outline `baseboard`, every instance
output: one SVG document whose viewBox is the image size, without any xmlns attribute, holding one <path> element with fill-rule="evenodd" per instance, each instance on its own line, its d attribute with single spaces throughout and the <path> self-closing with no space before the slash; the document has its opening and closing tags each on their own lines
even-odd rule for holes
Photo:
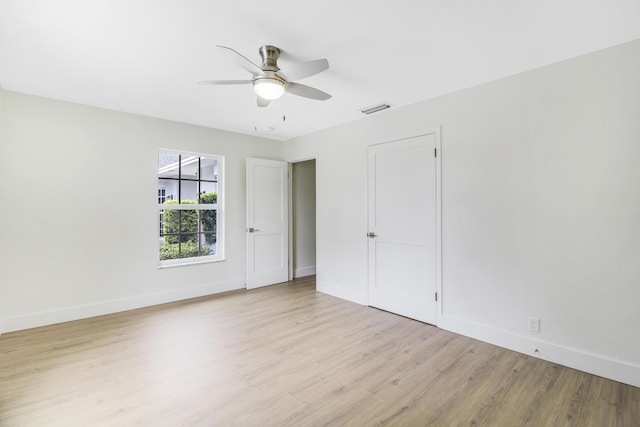
<svg viewBox="0 0 640 427">
<path fill-rule="evenodd" d="M 316 267 L 314 264 L 313 266 L 301 267 L 295 268 L 294 273 L 294 278 L 296 278 L 308 276 L 316 274 Z"/>
<path fill-rule="evenodd" d="M 614 359 L 600 355 L 517 334 L 451 316 L 441 316 L 438 320 L 438 327 L 453 332 L 525 354 L 537 357 L 548 361 L 630 385 L 640 388 L 640 365 Z"/>
<path fill-rule="evenodd" d="M 15 316 L 0 319 L 0 334 L 3 333 L 27 329 L 54 324 L 114 313 L 145 307 L 209 295 L 244 288 L 245 279 L 237 279 L 231 281 L 221 282 L 162 292 L 100 302 L 96 303 L 70 307 Z"/>
<path fill-rule="evenodd" d="M 343 299 L 349 301 L 362 305 L 368 305 L 368 292 L 359 292 L 352 289 L 346 289 L 343 287 L 336 286 L 323 281 L 316 281 L 316 290 L 323 293 Z"/>
</svg>

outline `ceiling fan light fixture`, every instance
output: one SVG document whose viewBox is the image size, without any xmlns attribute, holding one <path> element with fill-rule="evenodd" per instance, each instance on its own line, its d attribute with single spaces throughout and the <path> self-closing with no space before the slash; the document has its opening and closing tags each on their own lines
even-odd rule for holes
<svg viewBox="0 0 640 427">
<path fill-rule="evenodd" d="M 254 90 L 258 96 L 266 100 L 274 100 L 282 96 L 285 92 L 285 82 L 279 78 L 273 77 L 264 77 L 262 78 L 256 78 L 253 82 L 253 86 Z"/>
</svg>

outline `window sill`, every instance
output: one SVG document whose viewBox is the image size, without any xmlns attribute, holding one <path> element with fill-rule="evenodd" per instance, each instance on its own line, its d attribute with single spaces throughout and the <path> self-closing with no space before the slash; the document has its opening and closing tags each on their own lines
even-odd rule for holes
<svg viewBox="0 0 640 427">
<path fill-rule="evenodd" d="M 189 266 L 205 264 L 223 262 L 227 260 L 224 258 L 218 258 L 214 259 L 198 260 L 181 262 L 169 263 L 158 263 L 157 266 L 158 269 L 165 269 L 169 268 Z"/>
</svg>

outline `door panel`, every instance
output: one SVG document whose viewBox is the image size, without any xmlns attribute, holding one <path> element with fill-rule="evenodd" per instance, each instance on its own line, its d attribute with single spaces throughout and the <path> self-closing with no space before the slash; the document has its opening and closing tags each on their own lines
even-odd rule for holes
<svg viewBox="0 0 640 427">
<path fill-rule="evenodd" d="M 396 293 L 400 296 L 411 298 L 415 295 L 419 295 L 422 290 L 422 285 L 428 281 L 428 269 L 421 268 L 417 269 L 414 267 L 424 264 L 424 260 L 428 258 L 428 253 L 423 246 L 381 242 L 376 242 L 376 275 L 377 291 L 384 293 Z M 402 287 L 395 285 L 402 282 Z"/>
<path fill-rule="evenodd" d="M 369 232 L 376 235 L 368 239 L 369 257 L 369 305 L 429 323 L 435 324 L 437 311 L 435 297 L 437 288 L 436 217 L 436 165 L 434 154 L 436 134 L 428 134 L 369 147 L 368 160 Z"/>
<path fill-rule="evenodd" d="M 254 253 L 260 255 L 255 258 L 255 271 L 272 271 L 284 268 L 282 255 L 283 251 L 283 237 L 280 233 L 274 234 L 267 234 L 263 232 L 256 232 L 253 236 L 255 249 Z"/>
<path fill-rule="evenodd" d="M 256 224 L 279 224 L 283 222 L 286 212 L 282 209 L 283 203 L 283 192 L 279 189 L 283 179 L 286 179 L 286 171 L 283 172 L 280 164 L 272 164 L 270 160 L 268 164 L 258 164 L 254 161 L 252 164 L 252 169 L 254 176 L 252 183 L 254 188 L 253 195 L 253 219 Z"/>
<path fill-rule="evenodd" d="M 288 281 L 288 275 L 288 164 L 285 162 L 251 158 L 247 158 L 247 179 L 246 184 L 247 202 L 247 289 Z"/>
</svg>

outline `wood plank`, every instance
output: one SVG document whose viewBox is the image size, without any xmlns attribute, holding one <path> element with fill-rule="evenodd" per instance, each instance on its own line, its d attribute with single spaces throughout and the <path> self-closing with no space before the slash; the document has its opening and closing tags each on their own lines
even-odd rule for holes
<svg viewBox="0 0 640 427">
<path fill-rule="evenodd" d="M 140 425 L 169 426 L 254 425 L 425 425 L 638 426 L 640 418 L 640 389 L 564 367 L 441 330 L 419 322 L 315 292 L 313 275 L 287 283 L 248 291 L 239 291 L 7 334 L 0 336 L 0 426 L 58 426 Z"/>
</svg>

